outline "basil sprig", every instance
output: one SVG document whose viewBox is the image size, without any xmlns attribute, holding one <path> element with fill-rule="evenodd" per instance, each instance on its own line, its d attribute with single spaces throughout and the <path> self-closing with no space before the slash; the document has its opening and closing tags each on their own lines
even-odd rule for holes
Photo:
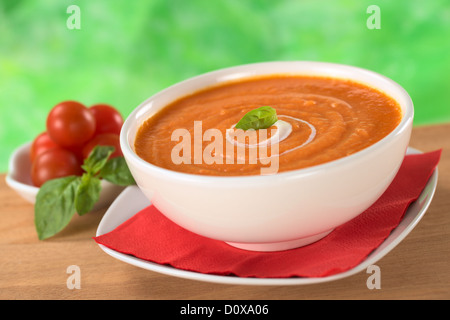
<svg viewBox="0 0 450 320">
<path fill-rule="evenodd" d="M 53 236 L 65 228 L 69 223 L 76 211 L 80 216 L 90 212 L 99 198 L 101 190 L 101 178 L 115 184 L 123 186 L 136 184 L 123 157 L 117 157 L 109 159 L 110 155 L 114 152 L 115 148 L 111 146 L 96 146 L 82 165 L 84 172 L 82 176 L 69 176 L 47 181 L 40 188 L 36 198 L 35 209 L 35 225 L 39 240 L 43 240 Z"/>
<path fill-rule="evenodd" d="M 278 120 L 277 115 L 275 109 L 269 106 L 264 106 L 259 108 L 252 110 L 244 115 L 242 119 L 236 124 L 235 128 L 238 129 L 247 130 L 252 129 L 256 130 L 261 129 L 266 129 L 270 127 Z"/>
</svg>

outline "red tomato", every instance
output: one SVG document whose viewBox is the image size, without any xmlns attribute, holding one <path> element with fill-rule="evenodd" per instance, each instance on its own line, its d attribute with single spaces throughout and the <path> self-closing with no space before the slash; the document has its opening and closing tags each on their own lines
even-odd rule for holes
<svg viewBox="0 0 450 320">
<path fill-rule="evenodd" d="M 51 110 L 47 118 L 47 131 L 53 141 L 63 147 L 70 147 L 82 145 L 92 138 L 95 132 L 96 126 L 95 118 L 89 110 L 83 104 L 73 101 L 66 101 L 58 104 Z"/>
<path fill-rule="evenodd" d="M 84 159 L 83 155 L 83 151 L 84 145 L 79 145 L 75 146 L 67 147 L 63 148 L 71 152 L 76 156 L 80 163 L 83 163 Z"/>
<path fill-rule="evenodd" d="M 84 159 L 86 159 L 94 148 L 94 147 L 98 145 L 105 146 L 111 146 L 115 147 L 115 152 L 114 150 L 113 154 L 109 157 L 112 158 L 120 156 L 123 156 L 120 145 L 120 138 L 118 134 L 115 134 L 107 133 L 105 134 L 100 134 L 96 136 L 85 145 L 83 149 L 83 155 Z"/>
<path fill-rule="evenodd" d="M 45 151 L 37 156 L 33 163 L 31 173 L 33 184 L 38 187 L 42 186 L 46 181 L 71 175 L 81 175 L 83 171 L 80 163 L 75 155 L 69 151 L 61 148 L 55 148 Z"/>
<path fill-rule="evenodd" d="M 94 116 L 96 120 L 96 130 L 95 135 L 106 133 L 120 134 L 120 131 L 123 124 L 123 119 L 120 113 L 113 107 L 109 105 L 105 104 L 96 104 L 89 108 L 90 111 Z"/>
<path fill-rule="evenodd" d="M 31 146 L 30 153 L 30 159 L 32 163 L 36 157 L 40 154 L 50 149 L 57 148 L 60 146 L 54 142 L 50 137 L 47 132 L 43 132 L 37 136 L 34 140 Z"/>
</svg>

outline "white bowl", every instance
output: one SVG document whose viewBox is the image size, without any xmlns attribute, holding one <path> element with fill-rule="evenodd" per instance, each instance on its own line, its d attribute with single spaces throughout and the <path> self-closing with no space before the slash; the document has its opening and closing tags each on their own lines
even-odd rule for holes
<svg viewBox="0 0 450 320">
<path fill-rule="evenodd" d="M 13 189 L 23 198 L 34 205 L 36 200 L 36 196 L 39 190 L 40 189 L 32 184 L 31 177 L 31 168 L 30 153 L 31 141 L 17 148 L 11 155 L 9 163 L 9 170 L 6 177 L 6 183 Z M 98 201 L 94 206 L 92 210 L 93 211 L 99 210 L 109 206 L 124 188 L 113 184 L 102 179 L 100 197 Z"/>
<path fill-rule="evenodd" d="M 295 61 L 291 62 L 268 62 L 239 66 L 220 70 L 201 75 L 176 84 L 150 97 L 135 109 L 126 120 L 121 131 L 121 147 L 129 167 L 139 187 L 149 200 L 168 218 L 185 229 L 206 237 L 227 242 L 231 245 L 248 250 L 267 251 L 284 250 L 309 244 L 326 236 L 335 228 L 354 218 L 373 204 L 389 186 L 398 171 L 408 147 L 413 121 L 413 104 L 407 92 L 395 82 L 377 73 L 354 67 L 328 63 Z M 137 130 L 144 121 L 172 101 L 206 87 L 230 80 L 269 74 L 293 74 L 327 76 L 354 80 L 378 89 L 395 99 L 402 108 L 402 119 L 399 125 L 387 136 L 373 145 L 349 156 L 327 163 L 308 168 L 263 176 L 222 177 L 187 174 L 160 168 L 141 159 L 134 151 L 134 142 Z"/>
</svg>

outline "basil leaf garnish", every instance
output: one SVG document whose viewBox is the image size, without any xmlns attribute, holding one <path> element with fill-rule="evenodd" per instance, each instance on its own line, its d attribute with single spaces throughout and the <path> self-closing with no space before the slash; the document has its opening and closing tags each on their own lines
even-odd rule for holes
<svg viewBox="0 0 450 320">
<path fill-rule="evenodd" d="M 83 174 L 80 185 L 78 186 L 74 201 L 75 203 L 75 207 L 76 211 L 80 216 L 85 214 L 92 210 L 93 207 L 98 200 L 100 196 L 101 186 L 101 180 L 98 178 L 89 174 Z"/>
<path fill-rule="evenodd" d="M 278 119 L 275 109 L 269 106 L 265 106 L 252 110 L 244 115 L 242 119 L 236 124 L 235 128 L 238 129 L 247 130 L 252 129 L 256 130 L 261 129 L 266 129 L 273 125 Z"/>
<path fill-rule="evenodd" d="M 35 225 L 39 239 L 42 240 L 49 238 L 62 230 L 68 224 L 76 211 L 80 216 L 90 212 L 95 204 L 99 199 L 101 188 L 101 180 L 102 178 L 120 186 L 126 186 L 136 184 L 123 157 L 109 158 L 114 151 L 114 147 L 110 146 L 96 146 L 88 157 L 83 163 L 82 167 L 85 172 L 82 176 L 71 176 L 50 180 L 43 184 L 40 188 L 36 198 L 35 209 Z"/>
<path fill-rule="evenodd" d="M 100 172 L 100 176 L 104 179 L 108 181 L 121 186 L 125 186 L 135 184 L 135 181 L 128 167 L 124 158 L 122 157 L 114 157 L 116 158 L 109 159 L 105 165 Z"/>
<path fill-rule="evenodd" d="M 73 199 L 75 198 L 76 191 L 81 181 L 81 177 L 73 176 L 66 177 L 50 180 L 45 183 L 41 186 L 37 195 L 35 206 L 35 225 L 39 240 L 42 240 L 51 237 L 63 229 L 70 221 L 75 212 L 75 207 Z"/>
<path fill-rule="evenodd" d="M 88 173 L 94 174 L 94 175 L 98 173 L 106 163 L 110 155 L 114 152 L 115 148 L 112 146 L 96 146 L 91 152 L 88 157 L 84 162 L 82 168 Z"/>
</svg>

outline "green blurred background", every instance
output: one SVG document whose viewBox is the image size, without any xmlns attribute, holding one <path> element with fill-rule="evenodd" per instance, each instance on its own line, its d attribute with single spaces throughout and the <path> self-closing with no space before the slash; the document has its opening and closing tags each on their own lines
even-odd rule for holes
<svg viewBox="0 0 450 320">
<path fill-rule="evenodd" d="M 324 1 L 306 0 L 123 0 L 0 0 L 0 172 L 7 171 L 8 159 L 13 149 L 45 130 L 45 120 L 48 112 L 58 102 L 70 99 L 77 100 L 88 105 L 98 102 L 110 103 L 120 110 L 125 117 L 141 102 L 161 89 L 192 76 L 220 68 L 255 62 L 279 60 L 310 60 L 343 63 L 371 69 L 395 80 L 408 90 L 415 104 L 415 125 L 450 122 L 450 0 L 328 0 Z M 369 5 L 378 5 L 381 11 L 381 29 L 369 30 L 365 24 L 370 15 L 366 11 Z M 65 23 L 70 16 L 66 11 L 70 5 L 78 5 L 81 13 L 81 30 L 70 30 Z"/>
</svg>

